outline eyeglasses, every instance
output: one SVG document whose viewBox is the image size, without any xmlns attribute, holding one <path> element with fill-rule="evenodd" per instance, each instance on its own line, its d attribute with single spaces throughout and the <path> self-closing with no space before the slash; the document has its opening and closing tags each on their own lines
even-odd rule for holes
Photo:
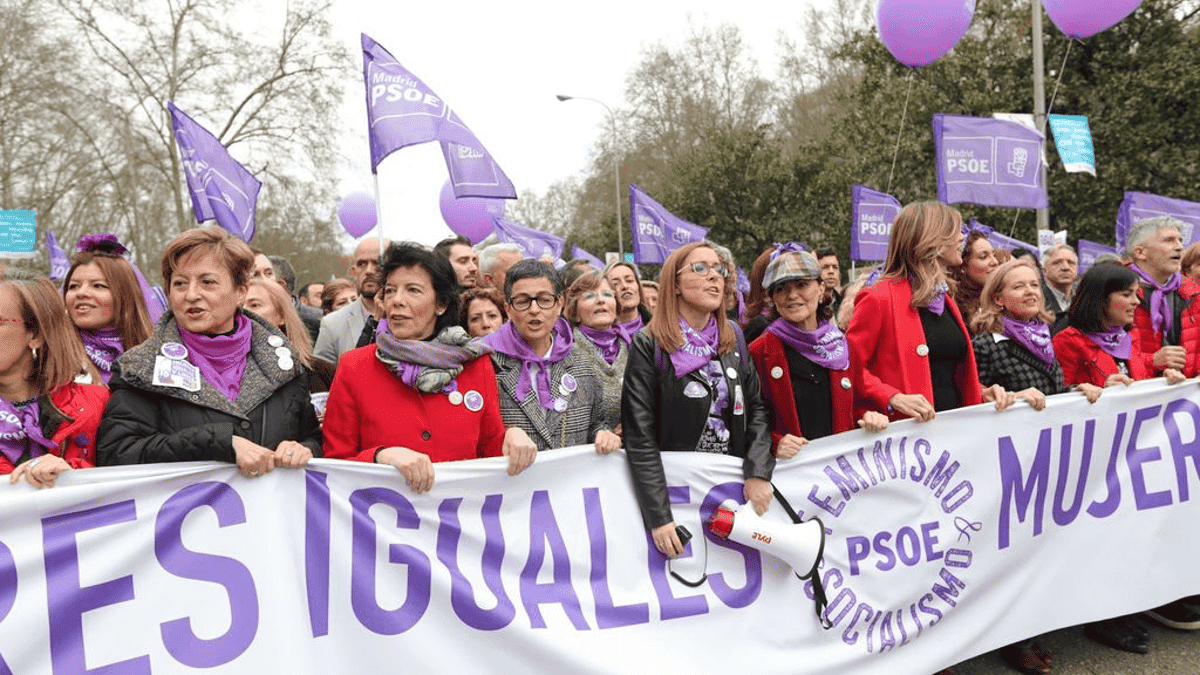
<svg viewBox="0 0 1200 675">
<path fill-rule="evenodd" d="M 696 262 L 684 267 L 679 273 L 681 274 L 685 271 L 689 270 L 701 276 L 707 276 L 710 270 L 714 271 L 721 277 L 726 279 L 729 275 L 729 271 L 728 267 L 720 263 L 714 265 L 706 262 Z"/>
<path fill-rule="evenodd" d="M 583 294 L 583 299 L 591 301 L 597 299 L 615 299 L 615 294 L 611 291 L 590 291 Z"/>
<path fill-rule="evenodd" d="M 551 309 L 556 304 L 558 297 L 549 293 L 541 293 L 534 297 L 526 295 L 521 295 L 513 297 L 509 302 L 513 309 L 520 311 L 527 311 L 535 301 L 538 306 L 543 309 Z"/>
</svg>

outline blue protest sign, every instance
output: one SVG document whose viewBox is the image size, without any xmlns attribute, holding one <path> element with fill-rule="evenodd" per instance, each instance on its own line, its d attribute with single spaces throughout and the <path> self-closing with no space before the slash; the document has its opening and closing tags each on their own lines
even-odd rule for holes
<svg viewBox="0 0 1200 675">
<path fill-rule="evenodd" d="M 30 210 L 0 210 L 0 254 L 9 257 L 30 257 L 34 255 L 36 243 L 36 219 L 35 212 Z"/>
<path fill-rule="evenodd" d="M 1088 121 L 1085 116 L 1074 116 L 1050 114 L 1049 123 L 1055 142 L 1055 146 L 1067 172 L 1086 172 L 1096 176 L 1094 149 Z"/>
</svg>

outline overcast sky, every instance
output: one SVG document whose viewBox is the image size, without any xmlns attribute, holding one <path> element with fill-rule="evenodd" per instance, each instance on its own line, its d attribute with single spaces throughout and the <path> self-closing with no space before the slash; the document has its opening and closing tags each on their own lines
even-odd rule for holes
<svg viewBox="0 0 1200 675">
<path fill-rule="evenodd" d="M 542 0 L 382 3 L 377 0 L 336 0 L 334 15 L 336 33 L 352 51 L 361 73 L 360 33 L 366 32 L 455 109 L 521 191 L 531 189 L 540 194 L 554 181 L 585 172 L 596 143 L 607 142 L 608 117 L 602 106 L 586 101 L 557 102 L 556 93 L 597 98 L 615 110 L 624 106 L 625 79 L 639 61 L 644 47 L 661 42 L 674 46 L 681 44 L 692 26 L 737 25 L 752 48 L 763 76 L 774 77 L 777 61 L 776 39 L 781 29 L 796 37 L 810 5 L 827 6 L 830 0 L 802 0 L 784 3 L 739 3 L 726 0 L 606 0 L 594 3 L 571 3 Z M 385 236 L 431 244 L 451 234 L 439 214 L 438 194 L 447 177 L 439 145 L 431 143 L 394 152 L 379 167 Z M 343 113 L 349 141 L 342 191 L 373 190 L 366 137 L 365 96 L 360 76 L 349 89 L 354 98 Z M 636 176 L 622 177 L 623 182 L 636 182 Z"/>
</svg>

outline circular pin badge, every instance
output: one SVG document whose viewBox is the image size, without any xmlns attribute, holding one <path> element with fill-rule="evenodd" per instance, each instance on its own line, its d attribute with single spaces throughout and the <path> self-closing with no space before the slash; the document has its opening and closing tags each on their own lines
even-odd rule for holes
<svg viewBox="0 0 1200 675">
<path fill-rule="evenodd" d="M 929 354 L 929 347 L 925 344 L 921 344 L 916 347 L 916 354 L 919 356 L 924 357 Z"/>
<path fill-rule="evenodd" d="M 289 358 L 291 357 L 291 350 L 286 347 L 282 346 L 278 346 L 275 350 L 276 355 L 281 359 L 286 357 Z"/>
<path fill-rule="evenodd" d="M 448 399 L 451 404 L 457 406 L 462 404 L 464 399 L 464 394 L 456 390 L 452 391 L 448 394 Z"/>
<path fill-rule="evenodd" d="M 783 369 L 778 366 L 772 368 L 770 372 L 770 376 L 774 379 L 778 379 L 782 378 L 783 374 Z"/>
<path fill-rule="evenodd" d="M 851 381 L 846 377 L 841 378 L 840 386 L 844 389 L 849 390 L 851 387 Z"/>
<path fill-rule="evenodd" d="M 738 374 L 736 369 L 732 367 L 728 367 L 726 371 L 726 375 L 727 375 L 729 379 L 737 379 Z"/>
<path fill-rule="evenodd" d="M 180 360 L 185 359 L 188 355 L 188 351 L 186 347 L 180 343 L 176 342 L 165 342 L 160 349 L 161 353 L 168 358 L 176 360 Z"/>
<path fill-rule="evenodd" d="M 279 347 L 283 346 L 284 342 L 283 338 L 277 335 L 270 335 L 267 340 L 268 344 L 272 347 Z"/>
<path fill-rule="evenodd" d="M 463 403 L 467 409 L 473 412 L 477 412 L 482 409 L 484 402 L 483 396 L 476 390 L 470 390 L 463 396 Z"/>
<path fill-rule="evenodd" d="M 559 398 L 554 401 L 553 407 L 557 412 L 562 413 L 566 411 L 568 405 L 566 400 L 562 398 Z"/>
<path fill-rule="evenodd" d="M 280 369 L 285 371 L 290 370 L 294 367 L 294 361 L 289 357 L 281 357 L 278 361 L 278 365 Z"/>
<path fill-rule="evenodd" d="M 563 375 L 560 385 L 560 389 L 565 395 L 576 391 L 578 385 L 576 380 L 572 374 L 568 373 Z"/>
</svg>

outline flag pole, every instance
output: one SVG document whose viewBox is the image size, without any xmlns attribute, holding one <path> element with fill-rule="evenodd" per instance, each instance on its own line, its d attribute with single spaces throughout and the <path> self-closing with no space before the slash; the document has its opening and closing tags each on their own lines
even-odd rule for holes
<svg viewBox="0 0 1200 675">
<path fill-rule="evenodd" d="M 376 236 L 378 241 L 379 255 L 381 261 L 384 253 L 383 234 L 383 221 L 381 213 L 379 184 L 377 172 L 373 170 L 373 176 L 375 203 L 375 209 L 377 221 L 376 228 Z"/>
</svg>

